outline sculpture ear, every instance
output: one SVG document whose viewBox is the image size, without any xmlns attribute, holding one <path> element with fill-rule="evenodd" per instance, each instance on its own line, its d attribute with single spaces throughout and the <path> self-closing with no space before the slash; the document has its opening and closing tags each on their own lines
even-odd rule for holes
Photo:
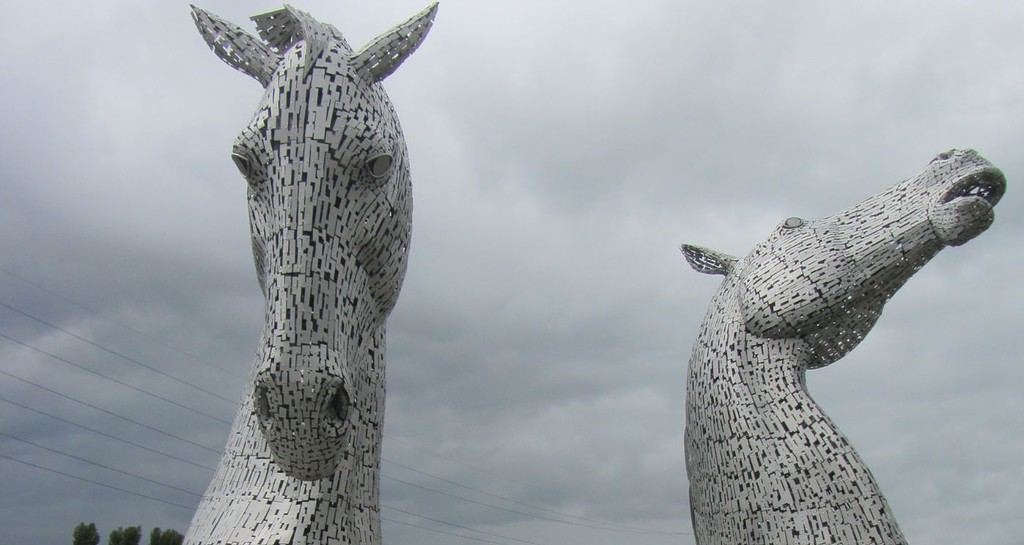
<svg viewBox="0 0 1024 545">
<path fill-rule="evenodd" d="M 351 62 L 357 73 L 368 83 L 380 82 L 394 72 L 400 65 L 421 44 L 430 28 L 439 5 L 435 2 L 423 11 L 371 41 L 352 57 Z"/>
<path fill-rule="evenodd" d="M 193 5 L 192 15 L 199 32 L 216 55 L 230 66 L 254 78 L 266 87 L 271 79 L 280 61 L 280 57 L 267 45 L 239 27 Z"/>
<path fill-rule="evenodd" d="M 732 271 L 737 259 L 736 257 L 705 248 L 688 244 L 684 244 L 679 248 L 687 261 L 693 269 L 700 273 L 726 275 Z"/>
</svg>

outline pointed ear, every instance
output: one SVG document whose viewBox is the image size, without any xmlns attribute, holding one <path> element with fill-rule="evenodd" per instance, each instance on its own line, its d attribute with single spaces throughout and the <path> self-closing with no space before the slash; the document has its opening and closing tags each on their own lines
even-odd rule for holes
<svg viewBox="0 0 1024 545">
<path fill-rule="evenodd" d="M 281 58 L 265 44 L 239 27 L 195 6 L 191 6 L 193 19 L 201 35 L 217 56 L 229 65 L 259 81 L 263 86 L 267 86 Z"/>
<path fill-rule="evenodd" d="M 353 56 L 351 62 L 357 73 L 369 83 L 380 82 L 395 71 L 399 66 L 421 44 L 430 28 L 439 5 L 435 2 L 424 10 L 398 26 L 374 39 Z"/>
<path fill-rule="evenodd" d="M 683 244 L 680 249 L 684 256 L 693 269 L 700 273 L 726 275 L 732 271 L 737 259 L 733 256 L 698 246 Z"/>
</svg>

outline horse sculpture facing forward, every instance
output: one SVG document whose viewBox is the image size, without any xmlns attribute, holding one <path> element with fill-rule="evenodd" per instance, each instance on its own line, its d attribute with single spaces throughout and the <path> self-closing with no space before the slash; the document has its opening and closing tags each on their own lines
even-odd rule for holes
<svg viewBox="0 0 1024 545">
<path fill-rule="evenodd" d="M 885 303 L 906 280 L 944 247 L 963 244 L 987 229 L 993 220 L 993 208 L 1006 190 L 1002 173 L 972 151 L 953 150 L 936 157 L 923 172 L 839 214 L 819 220 L 788 219 L 742 260 L 696 246 L 683 245 L 684 257 L 700 272 L 726 276 L 710 305 L 690 358 L 687 388 L 685 445 L 692 521 L 698 545 L 905 544 L 905 540 L 873 476 L 847 440 L 806 391 L 805 371 L 833 363 L 855 347 L 874 325 Z"/>
<path fill-rule="evenodd" d="M 380 542 L 379 485 L 381 435 L 384 407 L 385 321 L 397 299 L 405 272 L 411 223 L 411 188 L 406 147 L 394 109 L 380 84 L 419 46 L 429 30 L 438 6 L 434 4 L 355 53 L 336 29 L 290 7 L 254 17 L 260 38 L 193 6 L 193 16 L 199 31 L 219 58 L 260 82 L 266 90 L 254 116 L 235 141 L 232 158 L 247 181 L 252 246 L 258 281 L 265 298 L 265 323 L 251 376 L 252 387 L 238 411 L 222 461 L 198 508 L 186 538 L 187 544 L 372 544 Z"/>
</svg>

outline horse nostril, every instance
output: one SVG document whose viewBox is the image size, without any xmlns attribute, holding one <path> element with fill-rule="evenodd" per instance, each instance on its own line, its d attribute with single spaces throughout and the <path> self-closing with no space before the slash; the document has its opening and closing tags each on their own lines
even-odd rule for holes
<svg viewBox="0 0 1024 545">
<path fill-rule="evenodd" d="M 350 399 L 344 386 L 339 386 L 331 402 L 331 408 L 337 418 L 343 421 L 346 420 L 350 406 Z"/>
<path fill-rule="evenodd" d="M 256 402 L 256 409 L 258 414 L 261 418 L 268 419 L 270 416 L 270 405 L 266 387 L 262 385 L 258 385 L 255 392 Z"/>
</svg>

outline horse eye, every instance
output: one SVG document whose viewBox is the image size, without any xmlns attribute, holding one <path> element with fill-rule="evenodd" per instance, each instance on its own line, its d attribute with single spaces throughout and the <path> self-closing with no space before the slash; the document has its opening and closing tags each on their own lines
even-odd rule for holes
<svg viewBox="0 0 1024 545">
<path fill-rule="evenodd" d="M 783 224 L 783 228 L 789 229 L 798 228 L 804 225 L 805 221 L 803 219 L 796 217 L 787 218 Z"/>
<path fill-rule="evenodd" d="M 331 407 L 338 419 L 344 421 L 347 417 L 350 405 L 350 399 L 344 386 L 340 386 L 336 392 L 331 402 Z"/>
<path fill-rule="evenodd" d="M 269 419 L 271 415 L 271 411 L 266 387 L 262 386 L 258 386 L 256 389 L 256 409 L 258 414 L 265 419 Z"/>
<path fill-rule="evenodd" d="M 234 151 L 231 156 L 241 174 L 248 180 L 252 173 L 252 160 L 245 155 Z"/>
<path fill-rule="evenodd" d="M 375 178 L 379 179 L 387 175 L 390 170 L 393 163 L 393 158 L 388 154 L 379 154 L 370 159 L 368 166 L 370 175 Z"/>
</svg>

